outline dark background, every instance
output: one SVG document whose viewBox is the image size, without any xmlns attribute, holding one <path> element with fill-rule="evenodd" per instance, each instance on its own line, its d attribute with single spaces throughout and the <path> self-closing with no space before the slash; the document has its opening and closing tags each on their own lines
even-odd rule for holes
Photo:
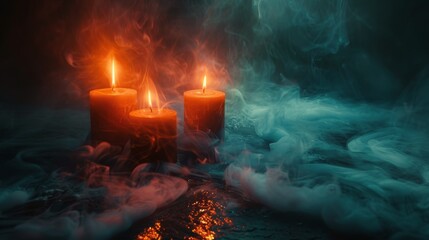
<svg viewBox="0 0 429 240">
<path fill-rule="evenodd" d="M 141 17 L 152 39 L 162 40 L 159 52 L 173 51 L 180 62 L 188 62 L 186 71 L 191 71 L 195 60 L 193 49 L 195 42 L 204 43 L 206 48 L 212 48 L 220 60 L 225 62 L 230 71 L 238 57 L 244 56 L 254 59 L 271 58 L 275 65 L 276 72 L 297 82 L 308 94 L 318 94 L 326 92 L 334 92 L 343 97 L 359 100 L 387 103 L 398 100 L 407 89 L 411 88 L 419 81 L 419 77 L 429 62 L 429 29 L 426 25 L 429 21 L 429 3 L 424 0 L 382 0 L 378 1 L 364 0 L 345 1 L 347 32 L 349 43 L 330 53 L 306 52 L 293 44 L 292 34 L 283 29 L 276 32 L 275 44 L 281 53 L 288 56 L 288 63 L 267 53 L 260 44 L 241 49 L 238 38 L 232 38 L 228 32 L 235 31 L 251 38 L 256 36 L 251 33 L 258 19 L 251 15 L 252 1 L 234 1 L 234 6 L 226 4 L 218 13 L 213 10 L 213 5 L 220 5 L 215 1 L 164 1 L 101 1 L 34 1 L 3 1 L 1 9 L 1 41 L 0 76 L 3 90 L 0 96 L 0 101 L 7 104 L 29 104 L 50 105 L 54 102 L 59 106 L 80 106 L 86 98 L 86 92 L 98 84 L 86 84 L 79 72 L 83 70 L 70 66 L 66 59 L 68 53 L 75 52 L 83 55 L 88 48 L 81 45 L 88 39 L 82 38 L 80 31 L 94 15 L 105 20 L 110 18 L 99 17 L 109 13 L 104 9 L 134 9 Z M 305 67 L 298 70 L 289 67 L 291 61 Z M 112 32 L 106 32 L 106 39 L 114 39 Z M 216 14 L 222 17 L 214 21 L 207 21 Z M 331 1 L 320 1 L 321 7 L 325 5 Z M 149 29 L 151 20 L 156 26 Z M 114 31 L 117 26 L 113 25 L 110 29 Z M 314 73 L 314 67 L 321 71 Z M 280 75 L 273 76 L 273 82 Z M 97 10 L 100 5 L 106 8 Z M 233 55 L 233 51 L 239 52 Z"/>
<path fill-rule="evenodd" d="M 363 189 L 357 199 L 367 202 L 382 203 L 378 213 L 388 220 L 386 229 L 403 228 L 397 226 L 423 226 L 425 213 L 419 208 L 426 196 L 426 192 L 419 194 L 421 182 L 426 182 L 426 138 L 421 136 L 427 133 L 429 77 L 429 0 L 319 0 L 214 1 L 186 0 L 139 1 L 135 0 L 114 1 L 88 0 L 21 0 L 1 2 L 0 85 L 0 160 L 5 162 L 0 173 L 3 185 L 18 181 L 34 186 L 32 175 L 45 175 L 56 168 L 75 167 L 75 147 L 83 145 L 89 131 L 88 90 L 108 86 L 108 72 L 104 67 L 111 50 L 126 70 L 121 73 L 121 86 L 137 88 L 143 71 L 147 68 L 159 87 L 165 91 L 166 99 L 179 99 L 184 90 L 191 88 L 195 70 L 201 62 L 208 63 L 217 75 L 226 78 L 227 89 L 237 87 L 245 98 L 260 101 L 264 95 L 252 95 L 262 85 L 269 85 L 263 90 L 268 96 L 284 92 L 272 88 L 285 87 L 284 93 L 292 92 L 290 84 L 299 85 L 301 96 L 317 96 L 309 101 L 293 96 L 292 101 L 271 100 L 273 106 L 254 112 L 259 114 L 256 126 L 238 109 L 238 119 L 233 119 L 235 111 L 231 105 L 234 95 L 227 95 L 227 124 L 239 126 L 230 130 L 230 149 L 224 149 L 226 155 L 242 153 L 244 146 L 264 154 L 270 143 L 277 141 L 283 130 L 290 133 L 289 141 L 275 143 L 273 152 L 302 155 L 299 144 L 321 137 L 320 160 L 317 140 L 312 149 L 319 162 L 333 165 L 332 176 L 336 175 L 336 165 L 344 164 L 356 169 L 356 175 L 350 177 L 351 184 Z M 277 212 L 268 221 L 259 210 L 244 215 L 241 221 L 247 224 L 254 220 L 263 219 L 264 224 L 257 221 L 248 227 L 250 236 L 256 236 L 254 226 L 260 225 L 269 238 L 274 231 L 281 235 L 285 224 L 272 224 L 278 217 Z M 382 184 L 383 180 L 397 180 L 398 194 L 375 196 L 370 187 Z M 404 217 L 411 212 L 422 212 L 415 225 L 407 219 L 389 219 L 397 205 Z M 343 154 L 346 142 L 362 140 L 361 149 Z M 366 217 L 350 223 L 350 229 L 356 231 L 370 225 Z M 368 166 L 380 171 L 382 178 L 364 179 Z M 409 160 L 410 164 L 392 166 L 377 159 Z M 281 110 L 281 105 L 295 100 L 302 105 Z M 261 3 L 262 18 L 258 19 L 255 3 Z M 310 110 L 301 115 L 299 106 L 310 106 Z M 325 96 L 346 100 L 323 102 Z M 257 126 L 265 128 L 266 132 L 255 134 Z M 355 103 L 372 103 L 362 107 L 358 104 L 347 105 L 348 101 Z M 267 154 L 266 159 L 276 161 L 276 155 Z M 355 205 L 345 206 L 346 210 L 355 211 Z M 366 156 L 377 161 L 367 165 Z M 268 197 L 276 199 L 279 195 L 273 191 Z M 315 228 L 310 227 L 302 231 L 314 233 Z M 68 186 L 68 181 L 58 183 L 59 187 Z M 323 134 L 332 135 L 332 139 L 322 139 Z M 319 173 L 315 170 L 317 176 L 309 181 L 319 181 Z M 357 132 L 347 130 L 357 124 Z M 263 103 L 246 108 L 259 108 Z M 374 144 L 377 154 L 369 149 Z M 385 109 L 394 110 L 386 116 Z M 328 218 L 340 221 L 335 215 Z M 396 108 L 401 108 L 398 114 L 394 114 Z M 172 215 L 173 223 L 178 219 Z M 362 224 L 356 228 L 353 223 Z"/>
</svg>

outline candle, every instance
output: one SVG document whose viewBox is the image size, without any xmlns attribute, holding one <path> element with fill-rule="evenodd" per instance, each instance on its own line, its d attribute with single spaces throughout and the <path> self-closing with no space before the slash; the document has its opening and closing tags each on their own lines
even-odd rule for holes
<svg viewBox="0 0 429 240">
<path fill-rule="evenodd" d="M 194 132 L 205 132 L 209 137 L 221 140 L 224 138 L 224 115 L 225 97 L 225 93 L 221 91 L 206 89 L 207 81 L 206 74 L 204 77 L 202 89 L 186 91 L 184 94 L 184 129 L 186 134 L 190 135 Z"/>
<path fill-rule="evenodd" d="M 112 69 L 111 88 L 95 89 L 90 91 L 90 107 L 91 129 L 91 139 L 96 142 L 105 141 L 115 145 L 124 145 L 129 139 L 129 128 L 128 115 L 130 111 L 134 109 L 137 102 L 137 90 L 126 88 L 117 88 L 117 84 L 115 70 L 115 61 L 112 59 Z"/>
<path fill-rule="evenodd" d="M 176 140 L 177 136 L 177 115 L 175 110 L 164 108 L 153 108 L 150 91 L 148 91 L 148 107 L 146 108 L 133 111 L 129 114 L 131 126 L 133 131 L 131 135 L 131 158 L 135 165 L 146 162 L 171 162 L 175 163 L 177 160 L 177 144 Z"/>
</svg>

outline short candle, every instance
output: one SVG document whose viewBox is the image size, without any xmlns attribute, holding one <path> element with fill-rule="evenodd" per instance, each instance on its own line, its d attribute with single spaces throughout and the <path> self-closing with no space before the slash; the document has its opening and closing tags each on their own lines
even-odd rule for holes
<svg viewBox="0 0 429 240">
<path fill-rule="evenodd" d="M 135 165 L 140 163 L 151 162 L 170 162 L 175 163 L 177 160 L 177 114 L 175 110 L 164 108 L 153 108 L 150 106 L 147 108 L 131 111 L 129 117 L 132 128 L 131 141 L 131 155 Z"/>
<path fill-rule="evenodd" d="M 210 89 L 206 89 L 206 76 L 204 76 L 203 86 L 202 89 L 192 90 L 184 92 L 184 129 L 186 134 L 191 134 L 191 132 L 198 132 L 200 131 L 206 133 L 209 137 L 213 137 L 218 139 L 223 140 L 224 136 L 224 119 L 225 97 L 225 92 Z"/>
<path fill-rule="evenodd" d="M 91 90 L 89 94 L 90 100 L 91 135 L 91 139 L 94 141 L 106 141 L 112 144 L 119 145 L 124 145 L 129 139 L 129 128 L 128 115 L 130 111 L 134 109 L 137 103 L 137 90 L 126 88 L 116 88 L 115 70 L 114 61 L 112 61 L 112 87 L 100 89 Z"/>
</svg>

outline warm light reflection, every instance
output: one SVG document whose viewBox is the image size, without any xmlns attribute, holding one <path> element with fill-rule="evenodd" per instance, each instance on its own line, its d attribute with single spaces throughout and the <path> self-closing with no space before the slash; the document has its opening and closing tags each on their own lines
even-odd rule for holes
<svg viewBox="0 0 429 240">
<path fill-rule="evenodd" d="M 139 240 L 161 240 L 162 238 L 161 233 L 160 235 L 161 226 L 161 222 L 157 221 L 154 225 L 153 227 L 148 227 L 150 228 L 145 229 L 145 231 L 139 234 L 136 239 Z"/>
<path fill-rule="evenodd" d="M 112 59 L 112 67 L 111 65 L 112 70 L 111 73 L 112 71 L 111 84 L 112 89 L 113 91 L 116 86 L 116 81 L 115 66 L 115 61 L 116 60 Z"/>
<path fill-rule="evenodd" d="M 227 215 L 224 204 L 219 201 L 219 196 L 217 192 L 213 191 L 201 190 L 203 191 L 196 191 L 193 195 L 192 200 L 185 205 L 178 207 L 176 211 L 170 211 L 165 215 L 157 219 L 152 226 L 145 228 L 144 231 L 137 235 L 136 240 L 162 239 L 162 238 L 166 239 L 205 240 L 211 240 L 218 239 L 223 237 L 222 230 L 232 227 L 233 223 L 231 219 Z"/>
<path fill-rule="evenodd" d="M 206 76 L 205 74 L 204 77 L 202 89 L 203 93 L 205 93 L 207 83 Z"/>
<path fill-rule="evenodd" d="M 219 202 L 215 200 L 215 193 L 206 191 L 202 191 L 201 193 L 198 193 L 203 195 L 203 197 L 199 198 L 191 204 L 191 211 L 188 217 L 190 221 L 187 228 L 200 237 L 190 237 L 186 239 L 193 240 L 202 239 L 207 240 L 211 240 L 215 239 L 221 228 L 227 225 L 232 225 L 232 220 L 226 216 L 225 211 L 225 206 Z"/>
</svg>

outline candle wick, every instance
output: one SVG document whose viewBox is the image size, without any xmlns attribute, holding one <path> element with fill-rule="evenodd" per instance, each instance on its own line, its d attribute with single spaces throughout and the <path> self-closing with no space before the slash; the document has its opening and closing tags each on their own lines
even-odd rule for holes
<svg viewBox="0 0 429 240">
<path fill-rule="evenodd" d="M 202 89 L 203 95 L 205 92 L 205 88 Z"/>
<path fill-rule="evenodd" d="M 152 107 L 149 107 L 152 114 L 153 110 Z"/>
</svg>

